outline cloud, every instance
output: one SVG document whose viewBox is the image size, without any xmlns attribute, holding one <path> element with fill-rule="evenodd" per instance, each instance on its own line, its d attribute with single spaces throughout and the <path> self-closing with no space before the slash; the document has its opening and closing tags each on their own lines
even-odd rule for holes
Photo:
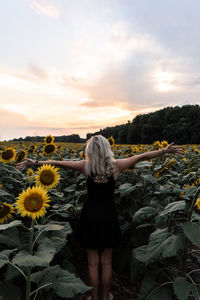
<svg viewBox="0 0 200 300">
<path fill-rule="evenodd" d="M 32 63 L 28 63 L 29 70 L 28 71 L 35 76 L 40 79 L 47 79 L 48 77 L 48 73 L 46 71 Z"/>
<path fill-rule="evenodd" d="M 36 13 L 41 14 L 47 15 L 48 17 L 55 18 L 59 18 L 60 14 L 60 11 L 52 1 L 44 0 L 32 0 L 31 5 L 30 3 L 30 8 L 34 10 Z"/>
</svg>

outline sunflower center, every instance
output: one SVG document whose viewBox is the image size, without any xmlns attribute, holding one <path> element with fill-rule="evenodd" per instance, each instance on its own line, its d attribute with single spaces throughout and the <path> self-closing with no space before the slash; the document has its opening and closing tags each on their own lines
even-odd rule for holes
<svg viewBox="0 0 200 300">
<path fill-rule="evenodd" d="M 21 162 L 25 156 L 25 152 L 24 151 L 20 151 L 18 154 L 17 158 L 17 162 Z"/>
<path fill-rule="evenodd" d="M 9 206 L 5 206 L 4 203 L 1 207 L 0 205 L 0 218 L 2 218 L 6 216 L 10 213 L 10 207 Z"/>
<path fill-rule="evenodd" d="M 51 137 L 47 137 L 46 140 L 47 143 L 51 143 L 52 139 Z"/>
<path fill-rule="evenodd" d="M 54 176 L 52 172 L 48 171 L 43 171 L 41 174 L 40 180 L 42 184 L 46 185 L 50 185 L 51 184 L 54 182 Z"/>
<path fill-rule="evenodd" d="M 26 210 L 32 212 L 34 212 L 39 211 L 42 206 L 43 203 L 43 199 L 37 194 L 33 194 L 29 196 L 25 199 L 24 204 Z"/>
<path fill-rule="evenodd" d="M 54 151 L 55 148 L 53 144 L 50 144 L 45 146 L 45 151 L 46 153 L 50 153 Z"/>
<path fill-rule="evenodd" d="M 2 155 L 3 159 L 7 160 L 13 157 L 13 151 L 9 149 L 10 150 L 6 150 L 2 152 Z"/>
</svg>

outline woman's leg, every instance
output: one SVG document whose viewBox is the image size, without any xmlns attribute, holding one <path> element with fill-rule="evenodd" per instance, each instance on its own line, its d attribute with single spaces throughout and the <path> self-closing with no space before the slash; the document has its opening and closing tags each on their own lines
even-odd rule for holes
<svg viewBox="0 0 200 300">
<path fill-rule="evenodd" d="M 101 258 L 102 272 L 101 276 L 102 282 L 102 289 L 103 287 L 102 296 L 102 300 L 107 300 L 110 295 L 110 299 L 114 298 L 112 297 L 114 296 L 110 293 L 109 293 L 111 285 L 112 277 L 112 248 L 106 248 L 101 254 Z"/>
<path fill-rule="evenodd" d="M 99 275 L 99 256 L 98 249 L 94 249 L 86 248 L 87 255 L 88 259 L 88 269 L 89 281 L 89 285 L 94 287 L 94 289 L 90 291 L 92 295 L 94 300 L 98 300 L 99 299 L 98 294 Z"/>
</svg>

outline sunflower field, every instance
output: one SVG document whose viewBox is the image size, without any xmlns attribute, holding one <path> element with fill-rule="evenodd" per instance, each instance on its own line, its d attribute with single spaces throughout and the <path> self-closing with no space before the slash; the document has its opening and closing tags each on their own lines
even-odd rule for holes
<svg viewBox="0 0 200 300">
<path fill-rule="evenodd" d="M 76 170 L 57 168 L 49 164 L 31 167 L 21 171 L 16 168 L 17 164 L 28 158 L 39 161 L 56 160 L 80 160 L 85 158 L 85 144 L 61 143 L 54 143 L 54 138 L 50 135 L 44 139 L 44 143 L 0 142 L 0 269 L 0 300 L 30 300 L 78 299 L 93 288 L 87 284 L 74 259 L 75 252 L 78 260 L 84 252 L 73 239 L 74 229 L 87 196 L 85 176 Z M 116 284 L 115 299 L 122 300 L 174 300 L 200 299 L 200 156 L 200 145 L 182 145 L 185 151 L 184 155 L 167 154 L 136 164 L 134 168 L 127 170 L 120 174 L 116 182 L 115 197 L 116 209 L 123 238 L 122 242 L 113 253 L 113 269 L 118 278 L 128 280 L 129 293 Z M 145 152 L 163 148 L 168 145 L 168 141 L 156 141 L 151 145 L 116 145 L 114 139 L 110 136 L 109 141 L 113 152 L 116 159 L 128 157 Z"/>
</svg>

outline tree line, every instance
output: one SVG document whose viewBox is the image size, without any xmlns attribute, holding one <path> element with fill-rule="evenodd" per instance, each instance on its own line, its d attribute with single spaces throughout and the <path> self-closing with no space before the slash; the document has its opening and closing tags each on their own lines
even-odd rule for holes
<svg viewBox="0 0 200 300">
<path fill-rule="evenodd" d="M 177 106 L 173 107 L 167 107 L 158 111 L 145 114 L 140 114 L 136 116 L 133 120 L 121 125 L 111 127 L 107 127 L 98 131 L 94 133 L 88 133 L 85 138 L 88 139 L 93 135 L 100 134 L 108 138 L 113 135 L 116 144 L 150 144 L 157 140 L 161 141 L 164 140 L 168 141 L 168 143 L 175 142 L 175 144 L 200 144 L 200 106 L 196 104 L 197 105 L 185 105 L 181 107 Z"/>
<path fill-rule="evenodd" d="M 177 144 L 200 144 L 200 106 L 196 104 L 194 105 L 185 105 L 181 107 L 177 106 L 173 107 L 167 107 L 157 111 L 145 114 L 138 114 L 132 121 L 128 121 L 127 123 L 110 127 L 106 127 L 96 132 L 86 134 L 86 139 L 82 138 L 77 134 L 59 136 L 55 136 L 54 142 L 61 142 L 84 143 L 91 137 L 95 135 L 100 134 L 107 138 L 113 136 L 116 144 L 150 144 L 157 140 L 161 141 L 165 139 L 169 143 L 174 142 Z M 45 137 L 39 136 L 34 137 L 30 136 L 23 138 L 16 138 L 12 141 L 23 141 L 44 142 Z"/>
<path fill-rule="evenodd" d="M 66 135 L 60 136 L 54 136 L 54 142 L 66 142 L 77 143 L 81 143 L 85 142 L 85 139 L 80 137 L 78 134 L 71 134 L 73 135 L 64 136 Z M 45 136 L 34 136 L 36 137 L 30 136 L 26 136 L 25 138 L 19 137 L 21 138 L 14 138 L 13 141 L 17 141 L 32 142 L 44 142 L 44 140 Z"/>
</svg>

